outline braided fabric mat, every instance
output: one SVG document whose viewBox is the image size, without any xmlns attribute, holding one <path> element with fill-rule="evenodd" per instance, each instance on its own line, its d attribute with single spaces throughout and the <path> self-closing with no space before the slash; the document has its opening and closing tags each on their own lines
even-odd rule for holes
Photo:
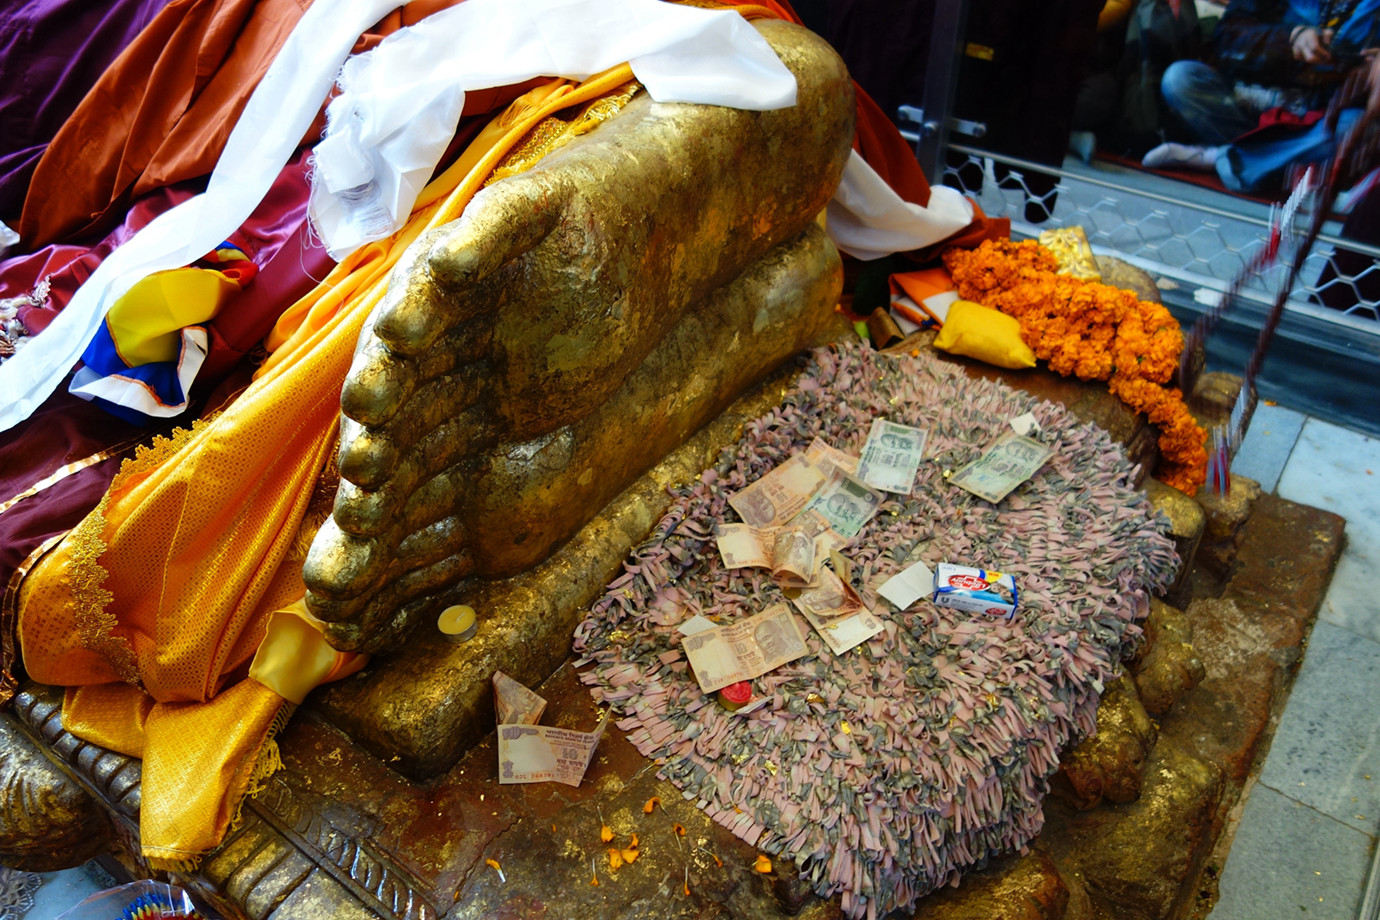
<svg viewBox="0 0 1380 920">
<path fill-rule="evenodd" d="M 663 761 L 660 772 L 720 824 L 767 853 L 791 858 L 819 896 L 839 894 L 848 917 L 886 915 L 998 855 L 1023 848 L 1042 828 L 1042 801 L 1064 745 L 1093 731 L 1099 694 L 1139 635 L 1151 590 L 1170 582 L 1178 557 L 1144 495 L 1128 486 L 1134 470 L 1103 430 L 1077 422 L 1067 411 L 925 357 L 891 358 L 856 344 L 818 349 L 780 407 L 746 426 L 743 439 L 695 482 L 678 490 L 672 507 L 575 632 L 582 680 L 621 717 L 619 725 L 642 754 Z M 701 691 L 680 649 L 679 623 L 698 613 L 730 623 L 785 599 L 764 569 L 724 569 L 713 540 L 716 524 L 737 519 L 726 499 L 819 437 L 856 456 L 877 416 L 929 430 L 926 454 L 910 496 L 892 495 L 844 554 L 851 558 L 862 599 L 887 623 L 884 633 L 837 657 L 801 619 L 810 654 L 753 681 L 754 694 L 771 699 L 749 714 L 728 712 Z M 922 598 L 902 613 L 876 595 L 876 587 L 915 559 L 973 565 L 1014 575 L 1021 604 L 1012 623 L 939 607 Z M 1013 417 L 1032 410 L 1055 454 L 1036 474 L 996 506 L 947 483 L 942 473 L 976 459 Z"/>
</svg>

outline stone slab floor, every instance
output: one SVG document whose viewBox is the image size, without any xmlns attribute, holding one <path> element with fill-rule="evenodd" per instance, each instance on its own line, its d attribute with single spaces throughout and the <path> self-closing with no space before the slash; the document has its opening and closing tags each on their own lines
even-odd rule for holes
<svg viewBox="0 0 1380 920">
<path fill-rule="evenodd" d="M 1209 920 L 1375 920 L 1380 903 L 1380 870 L 1376 842 L 1380 829 L 1380 441 L 1280 406 L 1260 404 L 1234 467 L 1236 473 L 1259 481 L 1263 492 L 1334 512 L 1346 519 L 1346 545 L 1263 768 L 1245 796 L 1234 840 L 1220 878 L 1220 899 Z M 44 876 L 24 920 L 51 920 L 112 880 L 99 867 L 92 865 Z"/>
<path fill-rule="evenodd" d="M 1248 791 L 1232 847 L 1220 880 L 1220 898 L 1210 920 L 1349 920 L 1360 917 L 1371 920 L 1380 904 L 1380 867 L 1375 843 L 1380 829 L 1380 625 L 1380 594 L 1370 582 L 1380 571 L 1380 441 L 1282 407 L 1261 404 L 1233 470 L 1260 482 L 1262 491 L 1334 512 L 1346 519 L 1346 544 L 1259 778 Z"/>
</svg>

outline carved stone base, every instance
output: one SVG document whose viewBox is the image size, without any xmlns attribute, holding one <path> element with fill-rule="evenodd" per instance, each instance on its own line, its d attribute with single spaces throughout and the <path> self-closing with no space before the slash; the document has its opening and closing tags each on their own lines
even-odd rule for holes
<svg viewBox="0 0 1380 920">
<path fill-rule="evenodd" d="M 1140 798 L 1145 761 L 1156 746 L 1157 730 L 1140 701 L 1135 683 L 1124 676 L 1107 687 L 1099 703 L 1096 733 L 1064 754 L 1060 768 L 1051 782 L 1053 792 L 1076 810 L 1092 809 L 1105 800 L 1124 804 Z"/>
<path fill-rule="evenodd" d="M 12 868 L 38 872 L 49 872 L 77 865 L 110 847 L 115 834 L 104 806 L 67 772 L 43 754 L 13 720 L 0 719 L 0 776 L 5 780 L 0 786 L 0 824 L 6 831 L 0 839 L 0 861 Z"/>
<path fill-rule="evenodd" d="M 1193 629 L 1192 622 L 1183 612 L 1159 600 L 1152 600 L 1151 611 L 1145 623 L 1146 647 L 1132 663 L 1131 669 L 1141 702 L 1149 715 L 1160 716 L 1169 712 L 1184 693 L 1201 683 L 1206 675 L 1205 667 L 1192 644 Z"/>
<path fill-rule="evenodd" d="M 398 756 L 373 757 L 307 706 L 280 738 L 286 767 L 245 810 L 243 821 L 194 877 L 181 879 L 228 917 L 255 920 L 613 916 L 840 917 L 839 905 L 815 898 L 782 860 L 766 875 L 752 870 L 756 853 L 687 803 L 615 729 L 610 729 L 582 786 L 498 786 L 491 733 L 477 742 L 440 776 L 420 783 L 398 773 Z M 1193 656 L 1205 667 L 1202 682 L 1162 701 L 1157 742 L 1142 713 L 1109 704 L 1105 734 L 1070 753 L 1068 779 L 1081 762 L 1084 805 L 1098 782 L 1118 799 L 1136 798 L 1080 811 L 1051 798 L 1045 831 L 1026 855 L 1013 855 L 920 902 L 912 916 L 929 920 L 1006 916 L 1045 920 L 1180 920 L 1211 903 L 1214 852 L 1225 853 L 1227 814 L 1263 753 L 1271 717 L 1281 708 L 1342 543 L 1339 517 L 1263 495 L 1240 526 L 1229 579 L 1189 578 L 1197 593 L 1179 610 L 1157 606 L 1146 628 L 1153 641 L 1132 668 L 1142 690 L 1164 643 L 1185 645 L 1191 620 Z M 61 793 L 77 803 L 90 794 L 109 818 L 108 838 L 131 871 L 140 872 L 137 847 L 138 762 L 85 745 L 60 730 L 60 693 L 27 689 L 1 722 L 16 750 L 39 738 L 48 767 L 81 783 Z M 780 377 L 741 402 L 631 488 L 577 539 L 591 561 L 602 543 L 639 538 L 656 515 L 657 496 L 667 482 L 693 475 L 744 419 L 759 414 L 785 386 Z M 569 587 L 584 577 L 559 565 L 524 586 L 525 605 L 509 610 L 512 636 L 538 637 Z M 595 719 L 593 703 L 568 666 L 560 668 L 538 688 L 551 701 L 544 722 L 588 729 Z M 456 680 L 498 667 L 494 642 L 475 641 L 449 649 L 443 673 Z M 642 855 L 635 863 L 611 871 L 599 830 L 605 822 L 621 837 L 638 832 Z M 68 836 L 36 845 L 61 853 L 54 866 L 86 858 Z M 487 697 L 477 695 L 466 703 L 474 719 L 489 718 Z M 656 795 L 664 807 L 647 816 L 641 806 Z M 24 828 L 13 824 L 0 837 L 18 840 Z M 1117 692 L 1128 702 L 1134 691 L 1129 683 Z M 431 705 L 396 697 L 395 705 Z M 512 641 L 530 656 L 537 646 Z M 11 844 L 5 862 L 22 858 Z M 516 668 L 544 668 L 518 658 Z"/>
</svg>

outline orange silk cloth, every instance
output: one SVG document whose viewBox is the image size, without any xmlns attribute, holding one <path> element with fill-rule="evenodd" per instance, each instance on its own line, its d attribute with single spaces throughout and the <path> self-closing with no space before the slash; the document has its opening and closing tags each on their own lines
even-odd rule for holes
<svg viewBox="0 0 1380 920">
<path fill-rule="evenodd" d="M 423 191 L 409 223 L 393 237 L 359 249 L 285 315 L 271 340 L 275 350 L 246 391 L 220 414 L 128 460 L 98 507 L 28 573 L 19 591 L 19 634 L 26 670 L 37 681 L 71 688 L 64 707 L 65 725 L 83 738 L 144 759 L 140 824 L 144 855 L 159 866 L 186 866 L 221 841 L 243 796 L 273 757 L 268 737 L 287 711 L 284 697 L 247 675 L 253 657 L 256 676 L 273 669 L 263 646 L 275 612 L 292 608 L 303 595 L 299 532 L 314 489 L 336 440 L 340 393 L 364 321 L 385 294 L 389 272 L 407 246 L 427 231 L 455 219 L 508 151 L 540 121 L 557 110 L 598 98 L 632 80 L 625 64 L 576 87 L 552 80 L 513 103 L 446 172 Z M 323 680 L 349 673 L 359 656 L 303 655 L 277 648 L 280 672 L 313 657 Z"/>
</svg>

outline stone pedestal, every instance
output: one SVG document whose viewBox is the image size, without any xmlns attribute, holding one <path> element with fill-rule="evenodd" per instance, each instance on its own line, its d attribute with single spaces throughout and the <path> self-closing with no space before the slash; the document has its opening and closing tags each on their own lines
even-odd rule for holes
<svg viewBox="0 0 1380 920">
<path fill-rule="evenodd" d="M 433 778 L 408 779 L 396 755 L 375 757 L 336 727 L 358 687 L 378 685 L 380 672 L 435 667 L 467 684 L 515 648 L 518 659 L 502 659 L 550 700 L 545 723 L 588 730 L 597 718 L 592 701 L 567 664 L 530 655 L 550 630 L 569 631 L 552 599 L 605 578 L 606 556 L 616 561 L 656 518 L 664 486 L 695 474 L 742 423 L 776 400 L 788 381 L 783 374 L 762 386 L 627 490 L 548 568 L 495 588 L 486 601 L 510 612 L 503 633 L 386 662 L 306 706 L 280 738 L 286 766 L 246 808 L 241 822 L 195 876 L 173 879 L 197 890 L 227 917 L 255 920 L 512 917 L 840 917 L 839 903 L 818 900 L 781 860 L 766 874 L 754 870 L 755 852 L 683 799 L 615 729 L 609 730 L 582 785 L 499 786 L 492 733 L 479 733 Z M 1214 852 L 1225 852 L 1229 812 L 1266 748 L 1271 717 L 1282 705 L 1338 553 L 1343 529 L 1339 517 L 1263 495 L 1235 523 L 1228 577 L 1190 573 L 1187 597 L 1175 606 L 1156 604 L 1146 625 L 1148 644 L 1129 665 L 1129 678 L 1110 688 L 1099 735 L 1070 750 L 1046 811 L 1046 828 L 1027 854 L 1005 858 L 920 902 L 912 916 L 926 920 L 1015 917 L 1031 920 L 1179 920 L 1201 910 L 1213 898 Z M 45 761 L 78 777 L 70 797 L 74 812 L 89 811 L 82 796 L 100 802 L 113 827 L 92 829 L 88 837 L 111 842 L 133 873 L 145 874 L 137 855 L 138 762 L 85 745 L 61 731 L 57 692 L 31 689 L 22 693 L 5 729 L 42 740 Z M 622 842 L 637 832 L 641 854 L 635 863 L 611 870 L 599 831 L 606 822 Z M 1062 383 L 1090 413 L 1114 417 L 1119 410 L 1100 385 Z M 491 719 L 486 689 L 466 701 L 466 725 Z M 1145 429 L 1123 417 L 1120 437 L 1137 441 Z M 653 796 L 663 803 L 649 816 L 642 807 Z M 432 705 L 400 694 L 399 705 Z M 1027 385 L 1034 377 L 1010 374 L 1012 384 Z"/>
</svg>

